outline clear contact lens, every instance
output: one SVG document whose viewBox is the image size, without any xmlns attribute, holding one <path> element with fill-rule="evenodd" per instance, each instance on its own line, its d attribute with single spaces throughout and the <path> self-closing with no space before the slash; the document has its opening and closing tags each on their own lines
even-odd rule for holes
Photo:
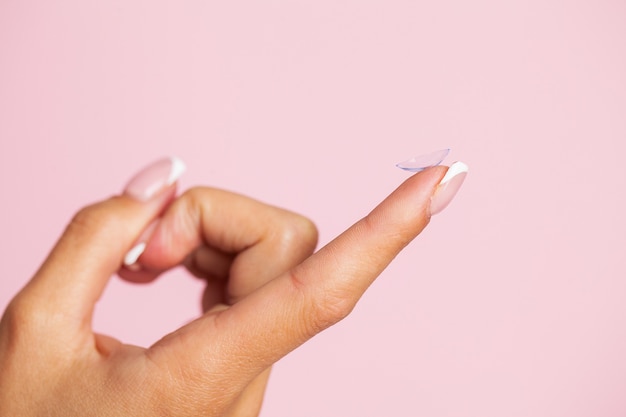
<svg viewBox="0 0 626 417">
<path fill-rule="evenodd" d="M 451 149 L 444 149 L 438 151 L 423 155 L 418 156 L 396 164 L 397 167 L 403 170 L 411 172 L 418 172 L 430 167 L 439 165 L 445 158 L 449 153 Z"/>
</svg>

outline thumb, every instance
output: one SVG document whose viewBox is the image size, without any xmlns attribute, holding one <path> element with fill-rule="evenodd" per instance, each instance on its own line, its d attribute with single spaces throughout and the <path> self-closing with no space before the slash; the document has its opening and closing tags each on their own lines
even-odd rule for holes
<svg viewBox="0 0 626 417">
<path fill-rule="evenodd" d="M 48 317 L 58 317 L 67 318 L 81 326 L 90 326 L 94 305 L 101 295 L 110 277 L 122 264 L 124 256 L 142 231 L 154 218 L 158 216 L 174 197 L 176 181 L 184 171 L 184 164 L 176 158 L 166 158 L 158 161 L 146 167 L 131 179 L 121 196 L 116 196 L 81 209 L 73 218 L 56 245 L 40 269 L 17 297 L 30 301 L 40 309 L 44 309 Z"/>
</svg>

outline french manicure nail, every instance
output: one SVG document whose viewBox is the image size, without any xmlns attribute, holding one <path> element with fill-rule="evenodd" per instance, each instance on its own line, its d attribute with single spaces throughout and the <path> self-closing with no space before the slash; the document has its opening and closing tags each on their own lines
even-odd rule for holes
<svg viewBox="0 0 626 417">
<path fill-rule="evenodd" d="M 469 168 L 465 163 L 458 161 L 451 165 L 446 173 L 438 185 L 431 199 L 430 210 L 431 215 L 434 215 L 443 211 L 454 198 L 463 183 L 468 172 Z"/>
<path fill-rule="evenodd" d="M 186 169 L 185 164 L 179 159 L 175 157 L 171 157 L 159 160 L 146 167 L 131 179 L 125 188 L 124 193 L 140 201 L 147 201 L 151 199 L 164 189 L 172 184 L 179 179 Z"/>
<path fill-rule="evenodd" d="M 138 259 L 145 250 L 147 244 L 146 242 L 142 242 L 135 245 L 126 255 L 123 262 L 125 266 L 130 267 L 136 264 Z"/>
<path fill-rule="evenodd" d="M 137 240 L 135 244 L 127 253 L 123 260 L 123 265 L 132 270 L 138 270 L 142 268 L 136 263 L 145 250 L 148 242 L 152 236 L 156 228 L 160 222 L 160 219 L 156 219 L 151 223 L 148 226 L 143 232 Z"/>
</svg>

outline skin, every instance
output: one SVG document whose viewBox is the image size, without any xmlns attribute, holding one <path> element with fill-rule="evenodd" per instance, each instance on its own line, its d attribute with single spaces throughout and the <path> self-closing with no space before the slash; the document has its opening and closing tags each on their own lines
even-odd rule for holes
<svg viewBox="0 0 626 417">
<path fill-rule="evenodd" d="M 0 416 L 256 416 L 259 412 L 271 365 L 309 339 L 347 316 L 369 286 L 396 255 L 429 224 L 429 202 L 447 167 L 433 167 L 412 176 L 366 216 L 314 254 L 318 234 L 312 222 L 301 216 L 224 190 L 196 187 L 174 199 L 174 185 L 147 202 L 139 202 L 123 194 L 82 209 L 77 213 L 41 268 L 9 305 L 0 324 Z M 116 273 L 133 282 L 150 282 L 164 271 L 183 263 L 191 273 L 206 281 L 202 317 L 167 335 L 147 349 L 125 344 L 111 337 L 94 333 L 91 324 L 94 306 L 111 276 Z M 123 258 L 145 229 L 158 218 L 137 271 L 121 268 Z"/>
</svg>

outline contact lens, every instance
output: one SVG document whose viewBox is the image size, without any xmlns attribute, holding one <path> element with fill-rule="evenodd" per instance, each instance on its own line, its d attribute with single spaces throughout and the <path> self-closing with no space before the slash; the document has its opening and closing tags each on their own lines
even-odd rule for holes
<svg viewBox="0 0 626 417">
<path fill-rule="evenodd" d="M 396 164 L 397 167 L 403 170 L 411 172 L 418 172 L 430 167 L 439 165 L 445 158 L 449 153 L 451 149 L 444 149 L 438 151 L 423 155 L 418 156 Z"/>
</svg>

